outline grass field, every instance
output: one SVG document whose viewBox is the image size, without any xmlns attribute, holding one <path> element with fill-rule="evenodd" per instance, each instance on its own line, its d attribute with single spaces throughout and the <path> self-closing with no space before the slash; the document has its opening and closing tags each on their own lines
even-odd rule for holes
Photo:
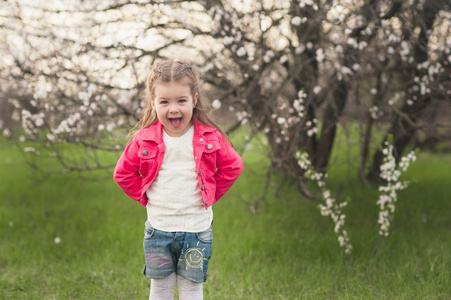
<svg viewBox="0 0 451 300">
<path fill-rule="evenodd" d="M 354 248 L 353 254 L 346 258 L 338 246 L 331 219 L 320 216 L 316 202 L 302 198 L 291 183 L 284 182 L 281 196 L 275 197 L 272 189 L 265 204 L 260 207 L 258 214 L 252 214 L 248 204 L 262 193 L 265 163 L 258 147 L 244 153 L 245 171 L 237 183 L 227 195 L 214 206 L 214 249 L 209 268 L 209 278 L 204 287 L 205 299 L 451 299 L 451 154 L 422 153 L 403 178 L 413 181 L 409 188 L 401 192 L 390 236 L 384 239 L 381 249 L 376 256 L 377 234 L 377 192 L 365 189 L 345 166 L 332 168 L 328 184 L 337 198 L 350 197 L 352 201 L 345 211 L 348 216 L 346 225 Z M 84 182 L 75 174 L 55 176 L 41 182 L 24 163 L 17 149 L 2 142 L 0 149 L 0 299 L 148 299 L 149 282 L 141 273 L 143 265 L 142 241 L 146 210 L 126 197 L 112 181 Z"/>
</svg>

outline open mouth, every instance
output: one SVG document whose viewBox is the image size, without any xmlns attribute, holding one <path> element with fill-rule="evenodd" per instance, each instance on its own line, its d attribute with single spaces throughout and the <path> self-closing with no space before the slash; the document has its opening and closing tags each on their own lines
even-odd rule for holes
<svg viewBox="0 0 451 300">
<path fill-rule="evenodd" d="M 183 119 L 179 118 L 170 118 L 169 120 L 174 127 L 177 127 L 181 125 L 181 120 Z"/>
</svg>

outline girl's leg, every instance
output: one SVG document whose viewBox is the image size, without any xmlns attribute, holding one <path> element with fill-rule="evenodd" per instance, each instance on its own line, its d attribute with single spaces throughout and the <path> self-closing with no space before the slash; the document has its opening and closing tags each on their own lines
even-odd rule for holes
<svg viewBox="0 0 451 300">
<path fill-rule="evenodd" d="M 177 282 L 179 294 L 179 299 L 182 300 L 203 300 L 203 283 L 197 283 L 189 280 L 179 275 L 177 275 Z"/>
<path fill-rule="evenodd" d="M 150 293 L 149 300 L 173 300 L 174 296 L 174 291 L 176 284 L 176 280 L 177 276 L 176 276 L 175 272 L 173 273 L 167 277 L 159 279 L 151 279 Z"/>
</svg>

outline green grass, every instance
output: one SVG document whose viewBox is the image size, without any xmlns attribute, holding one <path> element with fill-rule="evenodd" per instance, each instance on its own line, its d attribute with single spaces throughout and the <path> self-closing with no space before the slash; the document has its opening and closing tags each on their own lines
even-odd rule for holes
<svg viewBox="0 0 451 300">
<path fill-rule="evenodd" d="M 271 188 L 266 203 L 260 206 L 259 214 L 253 214 L 249 208 L 250 202 L 261 195 L 265 174 L 265 160 L 261 157 L 262 147 L 255 147 L 244 153 L 245 171 L 231 191 L 214 206 L 214 249 L 209 268 L 209 278 L 204 287 L 205 299 L 451 299 L 451 169 L 451 155 L 422 153 L 404 177 L 414 182 L 400 194 L 390 236 L 384 239 L 380 252 L 376 256 L 377 236 L 377 192 L 367 190 L 344 165 L 332 169 L 328 184 L 337 198 L 349 196 L 352 200 L 344 212 L 348 215 L 346 224 L 354 249 L 353 254 L 346 258 L 338 246 L 331 219 L 320 215 L 315 201 L 303 199 L 292 184 L 279 179 L 283 187 L 280 197 L 274 197 L 275 187 Z M 141 273 L 144 261 L 142 242 L 146 212 L 143 207 L 126 197 L 112 181 L 96 182 L 84 182 L 75 174 L 56 176 L 41 181 L 24 163 L 16 148 L 2 143 L 0 153 L 0 299 L 148 299 L 149 282 Z M 237 136 L 235 144 L 239 147 L 241 138 Z M 62 241 L 58 244 L 53 241 L 57 236 Z"/>
</svg>

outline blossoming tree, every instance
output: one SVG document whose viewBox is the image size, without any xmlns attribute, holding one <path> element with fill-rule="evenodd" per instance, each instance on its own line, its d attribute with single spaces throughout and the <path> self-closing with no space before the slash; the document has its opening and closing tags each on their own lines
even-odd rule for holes
<svg viewBox="0 0 451 300">
<path fill-rule="evenodd" d="M 145 1 L 133 0 L 64 2 L 56 0 L 39 3 L 31 1 L 4 0 L 0 14 L 1 62 L 1 129 L 4 135 L 11 135 L 14 122 L 21 124 L 20 141 L 34 141 L 33 146 L 24 144 L 24 150 L 35 153 L 49 148 L 65 170 L 89 174 L 91 170 L 112 169 L 99 155 L 100 151 L 121 151 L 123 143 L 120 139 L 136 120 L 142 107 L 143 82 L 151 64 L 156 58 L 173 57 L 188 59 L 199 65 L 207 91 L 215 106 L 233 110 L 240 125 L 248 124 L 254 133 L 265 133 L 271 147 L 271 167 L 297 180 L 301 189 L 308 194 L 303 184 L 304 172 L 298 165 L 295 156 L 297 149 L 307 153 L 316 171 L 323 172 L 327 169 L 338 126 L 359 123 L 360 137 L 359 169 L 362 179 L 378 179 L 384 156 L 378 145 L 384 145 L 386 138 L 378 139 L 372 135 L 376 128 L 393 137 L 394 153 L 396 159 L 414 139 L 419 142 L 450 139 L 449 125 L 451 68 L 450 4 L 437 0 L 380 1 L 323 0 L 265 1 L 204 0 Z M 64 143 L 77 143 L 77 153 L 68 153 Z"/>
</svg>

